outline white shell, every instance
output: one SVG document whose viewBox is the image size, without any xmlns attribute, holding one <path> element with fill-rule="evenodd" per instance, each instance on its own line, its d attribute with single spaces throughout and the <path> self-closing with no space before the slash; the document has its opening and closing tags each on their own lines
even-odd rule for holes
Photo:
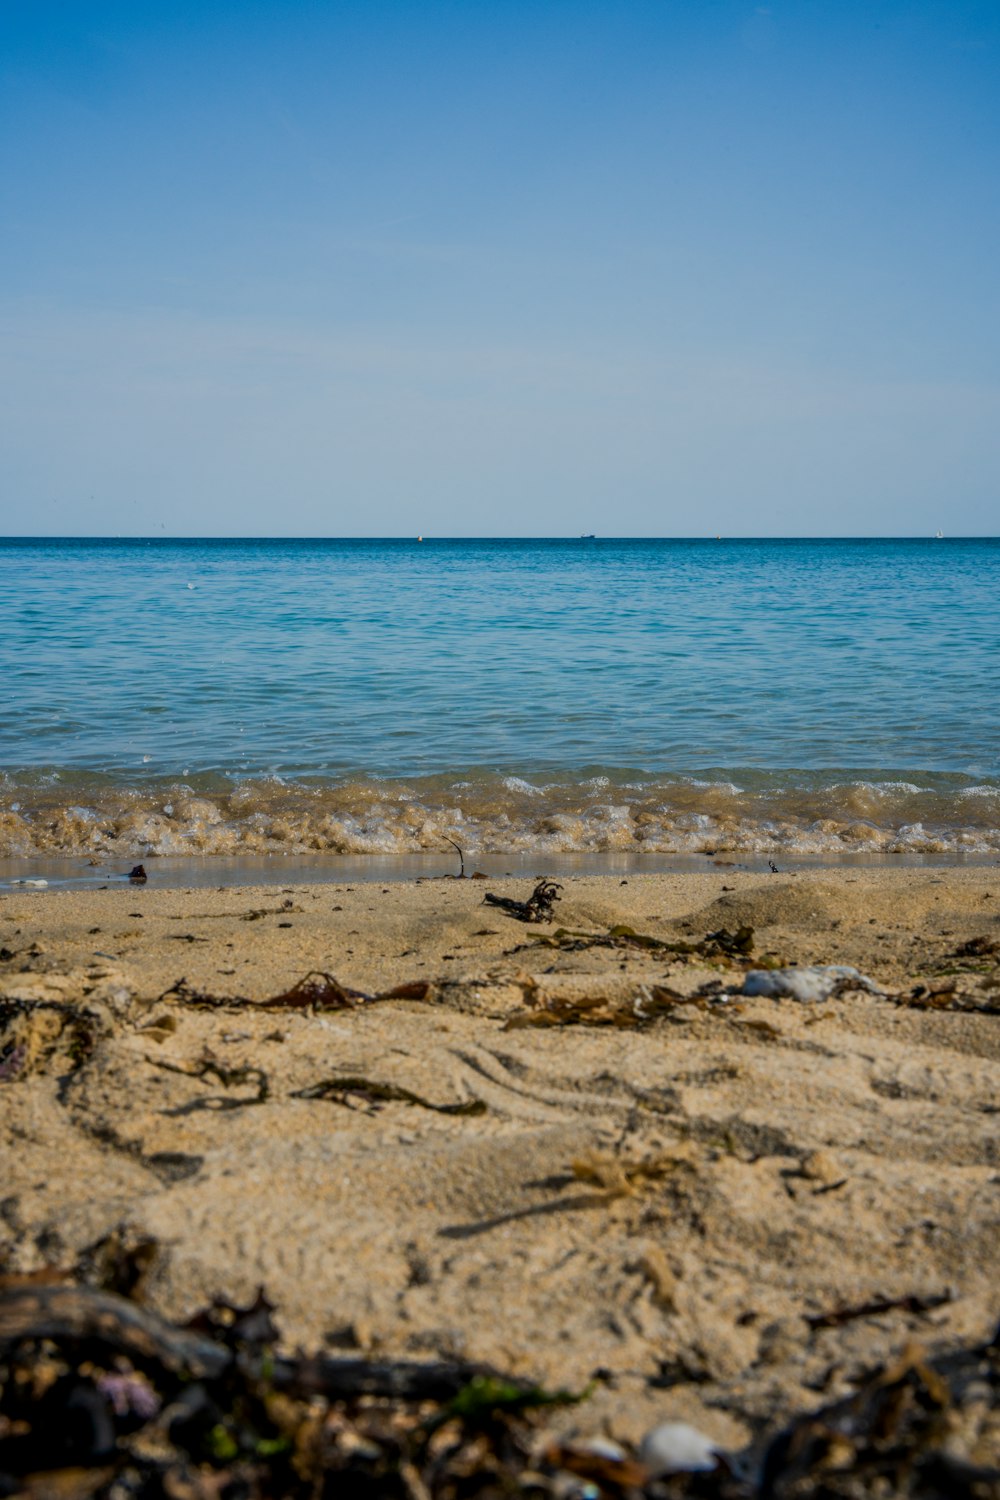
<svg viewBox="0 0 1000 1500">
<path fill-rule="evenodd" d="M 642 1440 L 639 1451 L 639 1458 L 653 1476 L 679 1472 L 708 1472 L 716 1467 L 717 1446 L 705 1435 L 685 1422 L 665 1422 L 650 1430 Z"/>
</svg>

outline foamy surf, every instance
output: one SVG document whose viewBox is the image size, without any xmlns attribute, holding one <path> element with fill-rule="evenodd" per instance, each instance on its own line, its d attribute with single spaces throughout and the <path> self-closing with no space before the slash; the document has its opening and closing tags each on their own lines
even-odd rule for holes
<svg viewBox="0 0 1000 1500">
<path fill-rule="evenodd" d="M 840 857 L 848 853 L 982 856 L 1000 852 L 1000 787 L 955 777 L 861 778 L 778 775 L 709 778 L 596 776 L 589 770 L 580 778 L 477 773 L 398 780 L 358 778 L 337 783 L 287 783 L 271 778 L 230 783 L 216 777 L 207 791 L 181 782 L 142 787 L 82 786 L 48 773 L 28 785 L 7 780 L 0 796 L 0 857 L 236 857 L 254 855 L 401 855 L 440 850 L 452 839 L 470 855 L 493 853 L 552 855 L 577 853 L 766 855 Z"/>
</svg>

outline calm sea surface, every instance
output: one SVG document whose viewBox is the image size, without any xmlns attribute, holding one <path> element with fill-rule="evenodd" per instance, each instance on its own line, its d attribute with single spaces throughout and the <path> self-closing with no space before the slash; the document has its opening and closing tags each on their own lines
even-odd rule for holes
<svg viewBox="0 0 1000 1500">
<path fill-rule="evenodd" d="M 469 850 L 695 852 L 701 849 L 986 852 L 1000 849 L 1000 541 L 576 541 L 0 541 L 0 854 L 418 852 L 454 836 Z"/>
</svg>

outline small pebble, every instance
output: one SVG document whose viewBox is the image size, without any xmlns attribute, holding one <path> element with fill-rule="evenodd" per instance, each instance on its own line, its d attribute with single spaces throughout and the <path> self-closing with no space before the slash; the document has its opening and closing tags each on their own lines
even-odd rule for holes
<svg viewBox="0 0 1000 1500">
<path fill-rule="evenodd" d="M 802 1175 L 810 1180 L 828 1184 L 842 1179 L 846 1175 L 836 1160 L 828 1151 L 818 1150 L 809 1154 L 803 1161 L 801 1165 Z"/>
</svg>

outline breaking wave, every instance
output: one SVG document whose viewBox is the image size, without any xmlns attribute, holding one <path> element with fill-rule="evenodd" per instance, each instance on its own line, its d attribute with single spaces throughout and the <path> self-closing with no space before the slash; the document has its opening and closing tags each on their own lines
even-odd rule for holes
<svg viewBox="0 0 1000 1500">
<path fill-rule="evenodd" d="M 642 778 L 637 772 L 596 774 L 592 767 L 578 777 L 471 773 L 397 780 L 362 777 L 334 783 L 280 781 L 275 777 L 231 782 L 219 776 L 121 788 L 99 780 L 85 785 L 53 769 L 24 779 L 0 778 L 0 858 L 44 856 L 120 857 L 339 854 L 402 854 L 441 849 L 445 839 L 454 839 L 468 853 L 618 852 L 680 854 L 736 852 L 814 856 L 871 853 L 982 855 L 1000 852 L 1000 785 L 958 776 L 892 777 L 742 772 Z"/>
</svg>

